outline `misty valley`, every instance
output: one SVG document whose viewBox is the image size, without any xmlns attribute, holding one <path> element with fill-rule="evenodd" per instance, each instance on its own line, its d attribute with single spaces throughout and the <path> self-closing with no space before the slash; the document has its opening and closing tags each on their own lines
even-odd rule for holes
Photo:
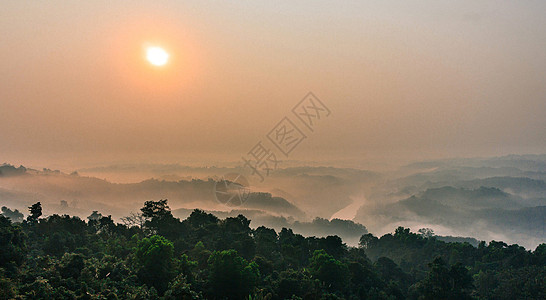
<svg viewBox="0 0 546 300">
<path fill-rule="evenodd" d="M 258 299 L 422 299 L 513 299 L 517 298 L 540 299 L 545 293 L 545 277 L 546 156 L 507 156 L 491 158 L 429 161 L 414 163 L 390 170 L 374 171 L 340 167 L 294 166 L 277 170 L 265 181 L 249 186 L 249 193 L 242 205 L 230 206 L 217 200 L 214 190 L 224 174 L 235 171 L 237 167 L 190 167 L 174 164 L 133 164 L 86 168 L 67 173 L 45 168 L 41 170 L 7 164 L 0 166 L 0 203 L 2 207 L 2 296 L 35 299 L 53 298 L 126 299 L 241 299 L 247 297 Z"/>
<path fill-rule="evenodd" d="M 406 300 L 546 300 L 546 1 L 457 0 L 381 1 L 268 0 L 238 1 L 169 0 L 151 1 L 47 1 L 2 1 L 0 12 L 0 300 L 53 299 L 112 300 L 118 299 L 303 300 Z"/>
</svg>

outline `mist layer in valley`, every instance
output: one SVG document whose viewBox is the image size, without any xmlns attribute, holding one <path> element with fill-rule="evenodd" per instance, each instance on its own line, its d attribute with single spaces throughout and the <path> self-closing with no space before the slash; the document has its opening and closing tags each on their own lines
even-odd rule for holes
<svg viewBox="0 0 546 300">
<path fill-rule="evenodd" d="M 16 209 L 26 214 L 30 205 L 41 201 L 45 215 L 68 214 L 87 218 L 94 210 L 119 220 L 131 213 L 138 213 L 145 200 L 167 199 L 175 217 L 186 218 L 195 207 L 211 212 L 222 218 L 242 214 L 252 220 L 252 227 L 263 225 L 277 229 L 290 226 L 295 232 L 310 236 L 339 235 L 350 244 L 356 244 L 361 235 L 370 232 L 378 236 L 392 231 L 398 226 L 408 227 L 415 231 L 427 227 L 438 236 L 469 237 L 466 241 L 476 244 L 478 240 L 500 240 L 510 243 L 517 243 L 531 249 L 545 241 L 546 193 L 546 155 L 532 155 L 471 159 L 458 159 L 418 162 L 390 171 L 375 171 L 338 167 L 296 166 L 276 170 L 262 183 L 252 182 L 249 195 L 241 206 L 226 206 L 218 201 L 213 190 L 224 174 L 237 172 L 237 167 L 192 167 L 175 164 L 126 164 L 80 169 L 75 172 L 64 172 L 47 169 L 38 170 L 6 164 L 0 166 L 0 206 L 6 206 L 6 214 Z"/>
</svg>

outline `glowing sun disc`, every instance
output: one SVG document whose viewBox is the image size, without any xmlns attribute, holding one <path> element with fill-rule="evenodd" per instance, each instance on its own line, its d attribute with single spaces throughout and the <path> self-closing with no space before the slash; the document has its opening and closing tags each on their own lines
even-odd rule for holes
<svg viewBox="0 0 546 300">
<path fill-rule="evenodd" d="M 149 62 L 153 65 L 157 66 L 161 66 L 165 65 L 168 61 L 169 57 L 169 54 L 163 49 L 159 47 L 148 47 L 146 53 L 146 57 Z"/>
</svg>

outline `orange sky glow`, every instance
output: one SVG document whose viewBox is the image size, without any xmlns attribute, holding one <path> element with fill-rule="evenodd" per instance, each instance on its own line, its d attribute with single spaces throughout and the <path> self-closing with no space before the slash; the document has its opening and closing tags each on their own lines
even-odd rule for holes
<svg viewBox="0 0 546 300">
<path fill-rule="evenodd" d="M 144 160 L 188 163 L 197 162 L 235 161 L 266 134 L 303 96 L 312 91 L 332 109 L 332 116 L 318 128 L 290 159 L 297 160 L 352 161 L 408 159 L 535 153 L 546 153 L 546 23 L 542 13 L 546 7 L 542 2 L 499 4 L 495 1 L 423 2 L 412 6 L 391 2 L 348 2 L 334 7 L 326 1 L 279 2 L 225 3 L 162 1 L 154 3 L 127 4 L 98 1 L 82 4 L 63 1 L 50 1 L 33 5 L 22 2 L 6 3 L 0 13 L 0 148 L 0 156 L 5 162 L 32 165 L 82 166 L 100 162 Z M 146 49 L 151 46 L 161 46 L 169 55 L 168 63 L 159 68 L 146 61 Z"/>
</svg>

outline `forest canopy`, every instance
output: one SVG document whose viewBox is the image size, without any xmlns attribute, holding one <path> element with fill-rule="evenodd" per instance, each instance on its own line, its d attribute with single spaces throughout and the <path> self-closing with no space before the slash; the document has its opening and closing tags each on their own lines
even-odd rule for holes
<svg viewBox="0 0 546 300">
<path fill-rule="evenodd" d="M 262 226 L 251 230 L 251 221 L 242 215 L 222 219 L 201 210 L 194 210 L 184 221 L 173 216 L 166 200 L 146 201 L 140 212 L 124 218 L 124 224 L 115 223 L 111 216 L 102 216 L 97 210 L 86 220 L 67 215 L 53 215 L 43 218 L 41 203 L 33 204 L 25 221 L 7 207 L 0 219 L 0 299 L 524 299 L 546 299 L 546 244 L 541 244 L 533 251 L 499 241 L 482 242 L 476 247 L 466 242 L 447 242 L 437 239 L 427 228 L 415 233 L 400 226 L 392 233 L 377 237 L 370 233 L 363 234 L 358 247 L 348 247 L 339 236 L 305 237 L 286 227 L 279 231 Z"/>
</svg>

